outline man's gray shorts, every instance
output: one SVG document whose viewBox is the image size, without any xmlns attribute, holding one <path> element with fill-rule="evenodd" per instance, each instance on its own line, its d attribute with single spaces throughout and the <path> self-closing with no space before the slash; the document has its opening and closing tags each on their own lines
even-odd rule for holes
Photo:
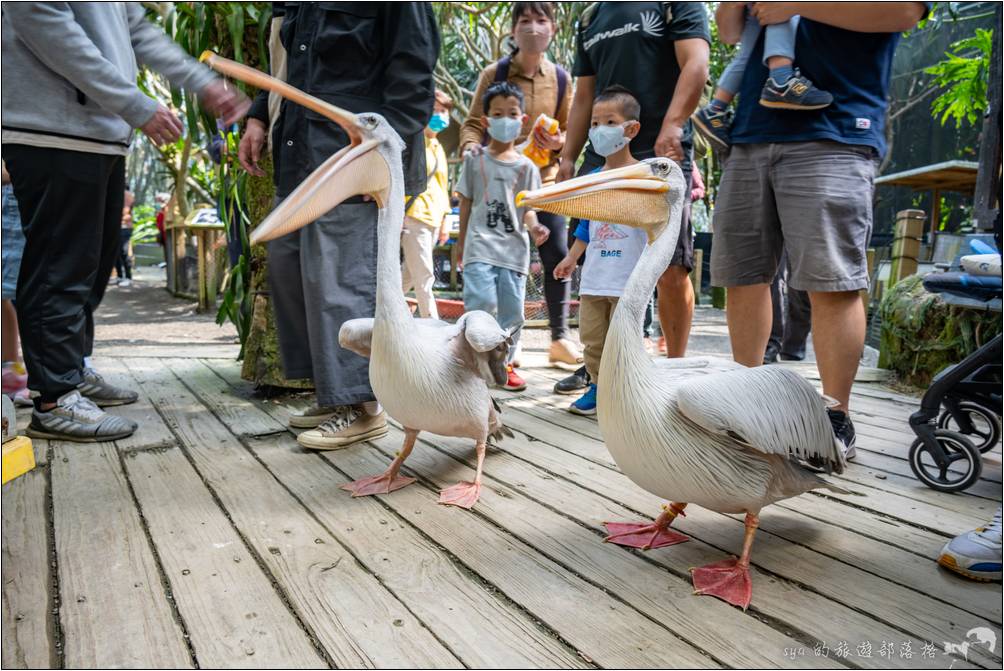
<svg viewBox="0 0 1004 671">
<path fill-rule="evenodd" d="M 789 286 L 809 292 L 836 292 L 866 289 L 869 284 L 865 251 L 871 234 L 875 166 L 872 147 L 824 141 L 783 143 L 734 145 L 725 164 L 714 211 L 711 268 L 713 286 L 728 287 L 771 283 L 777 271 L 783 251 L 787 250 L 790 263 Z"/>
</svg>

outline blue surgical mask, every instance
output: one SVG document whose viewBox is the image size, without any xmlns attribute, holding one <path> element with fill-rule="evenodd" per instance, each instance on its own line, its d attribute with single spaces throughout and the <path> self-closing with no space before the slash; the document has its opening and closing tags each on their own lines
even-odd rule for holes
<svg viewBox="0 0 1004 671">
<path fill-rule="evenodd" d="M 612 126 L 600 125 L 591 128 L 589 132 L 589 138 L 594 151 L 602 157 L 606 157 L 616 152 L 627 145 L 631 140 L 625 136 L 625 130 L 623 125 Z"/>
<path fill-rule="evenodd" d="M 439 113 L 433 114 L 428 124 L 429 129 L 436 133 L 438 133 L 445 129 L 449 126 L 450 120 L 448 113 L 443 112 Z"/>
<path fill-rule="evenodd" d="M 488 119 L 488 133 L 492 138 L 501 143 L 508 143 L 514 141 L 518 136 L 522 126 L 522 119 L 509 117 L 492 117 Z"/>
</svg>

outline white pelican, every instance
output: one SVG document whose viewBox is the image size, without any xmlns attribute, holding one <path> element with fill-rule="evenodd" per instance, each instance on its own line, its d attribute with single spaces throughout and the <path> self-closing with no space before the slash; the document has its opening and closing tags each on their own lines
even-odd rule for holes
<svg viewBox="0 0 1004 671">
<path fill-rule="evenodd" d="M 356 496 L 387 493 L 413 483 L 415 478 L 401 477 L 399 471 L 421 431 L 474 439 L 478 458 L 474 482 L 461 482 L 440 492 L 440 503 L 471 508 L 479 498 L 487 439 L 512 434 L 501 424 L 500 409 L 489 394 L 488 385 L 506 382 L 506 354 L 513 341 L 490 314 L 478 310 L 466 313 L 454 324 L 428 319 L 414 319 L 403 296 L 400 263 L 400 238 L 403 224 L 405 195 L 401 154 L 405 144 L 382 116 L 374 113 L 355 114 L 329 104 L 255 70 L 209 53 L 203 57 L 216 70 L 278 93 L 321 114 L 339 124 L 349 136 L 351 144 L 328 159 L 263 221 L 251 235 L 251 243 L 269 241 L 307 225 L 349 197 L 368 194 L 379 204 L 376 302 L 374 319 L 354 319 L 345 323 L 339 333 L 339 344 L 370 359 L 369 376 L 376 397 L 388 414 L 403 425 L 405 435 L 403 447 L 385 473 L 342 485 Z"/>
<path fill-rule="evenodd" d="M 691 570 L 696 593 L 716 596 L 746 609 L 752 594 L 748 565 L 759 512 L 764 506 L 821 487 L 836 488 L 814 474 L 802 462 L 840 473 L 846 465 L 826 412 L 826 401 L 801 376 L 781 367 L 745 368 L 731 361 L 710 358 L 652 359 L 646 354 L 641 333 L 645 305 L 672 256 L 680 231 L 685 182 L 680 168 L 669 159 L 657 158 L 619 169 L 604 171 L 517 195 L 517 203 L 570 216 L 639 227 L 647 231 L 650 243 L 634 270 L 613 315 L 602 356 L 597 412 L 602 438 L 622 471 L 644 489 L 672 501 L 652 524 L 607 523 L 608 541 L 645 550 L 688 540 L 668 527 L 690 502 L 721 513 L 745 513 L 746 530 L 741 557 Z"/>
</svg>

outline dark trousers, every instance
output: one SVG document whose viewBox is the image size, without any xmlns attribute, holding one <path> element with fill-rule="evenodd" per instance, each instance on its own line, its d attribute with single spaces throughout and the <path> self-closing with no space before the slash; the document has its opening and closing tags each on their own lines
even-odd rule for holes
<svg viewBox="0 0 1004 671">
<path fill-rule="evenodd" d="M 119 233 L 119 253 L 115 262 L 115 270 L 116 276 L 120 279 L 124 277 L 130 279 L 132 278 L 132 268 L 129 256 L 129 243 L 131 239 L 132 229 L 123 227 Z"/>
<path fill-rule="evenodd" d="M 543 289 L 548 312 L 552 340 L 566 338 L 568 334 L 569 305 L 571 292 L 571 284 L 569 279 L 556 280 L 553 276 L 553 270 L 568 253 L 568 238 L 565 218 L 559 215 L 539 211 L 537 215 L 539 222 L 550 230 L 550 234 L 546 242 L 537 248 L 543 268 Z"/>
<path fill-rule="evenodd" d="M 5 143 L 3 153 L 20 207 L 22 225 L 26 240 L 18 280 L 16 305 L 23 353 L 29 377 L 29 388 L 40 393 L 42 402 L 52 402 L 81 383 L 83 359 L 92 353 L 94 338 L 93 314 L 103 298 L 119 248 L 119 234 L 124 198 L 124 157 Z"/>
<path fill-rule="evenodd" d="M 770 288 L 773 314 L 772 328 L 767 347 L 769 357 L 772 351 L 774 355 L 780 354 L 789 359 L 803 360 L 805 355 L 807 338 L 811 329 L 811 306 L 808 292 L 794 289 L 787 284 L 788 268 L 786 255 L 781 261 L 779 268 Z"/>
</svg>

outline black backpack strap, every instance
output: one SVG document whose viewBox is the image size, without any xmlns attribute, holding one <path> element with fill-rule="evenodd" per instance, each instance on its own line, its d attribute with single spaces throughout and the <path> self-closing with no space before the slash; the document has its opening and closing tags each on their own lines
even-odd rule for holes
<svg viewBox="0 0 1004 671">
<path fill-rule="evenodd" d="M 500 82 L 507 81 L 511 62 L 511 57 L 507 55 L 501 58 L 497 63 L 494 82 Z"/>
<path fill-rule="evenodd" d="M 555 64 L 557 80 L 557 99 L 555 111 L 555 118 L 557 118 L 561 105 L 568 88 L 569 76 L 567 71 L 559 65 Z"/>
</svg>

